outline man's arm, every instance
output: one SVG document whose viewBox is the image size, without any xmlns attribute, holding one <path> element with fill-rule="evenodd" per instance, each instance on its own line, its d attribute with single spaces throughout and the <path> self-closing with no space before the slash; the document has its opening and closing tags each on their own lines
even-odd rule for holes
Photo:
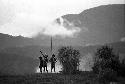
<svg viewBox="0 0 125 84">
<path fill-rule="evenodd" d="M 41 50 L 40 52 L 43 56 L 44 57 L 45 56 Z"/>
<path fill-rule="evenodd" d="M 55 64 L 57 62 L 57 58 L 55 58 Z"/>
</svg>

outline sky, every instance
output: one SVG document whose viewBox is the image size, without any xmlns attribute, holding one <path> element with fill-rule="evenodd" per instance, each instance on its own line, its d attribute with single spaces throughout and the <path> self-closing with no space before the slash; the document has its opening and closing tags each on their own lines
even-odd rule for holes
<svg viewBox="0 0 125 84">
<path fill-rule="evenodd" d="M 83 10 L 102 5 L 113 4 L 123 4 L 125 3 L 124 0 L 0 0 L 0 33 L 10 34 L 11 35 L 16 36 L 20 35 L 26 37 L 33 37 L 39 34 L 43 35 L 52 36 L 72 37 L 74 37 L 74 35 L 79 33 L 82 30 L 78 27 L 75 27 L 73 23 L 68 22 L 68 23 L 71 27 L 69 28 L 65 27 L 63 23 L 64 20 L 61 16 L 68 14 L 78 14 L 83 11 Z M 59 24 L 54 20 L 58 18 L 60 17 L 60 20 L 61 24 Z"/>
</svg>

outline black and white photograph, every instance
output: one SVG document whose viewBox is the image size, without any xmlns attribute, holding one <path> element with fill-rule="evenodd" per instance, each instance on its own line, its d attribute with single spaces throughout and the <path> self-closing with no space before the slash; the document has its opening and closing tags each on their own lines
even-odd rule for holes
<svg viewBox="0 0 125 84">
<path fill-rule="evenodd" d="M 0 0 L 0 84 L 125 84 L 125 0 Z"/>
</svg>

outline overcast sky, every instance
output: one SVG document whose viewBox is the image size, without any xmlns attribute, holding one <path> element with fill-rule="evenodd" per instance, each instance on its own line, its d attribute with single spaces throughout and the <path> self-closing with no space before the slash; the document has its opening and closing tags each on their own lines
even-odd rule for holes
<svg viewBox="0 0 125 84">
<path fill-rule="evenodd" d="M 27 37 L 31 37 L 37 35 L 38 33 L 46 35 L 55 35 L 68 36 L 73 37 L 74 34 L 80 32 L 80 28 L 75 27 L 74 24 L 70 23 L 69 23 L 72 27 L 71 29 L 65 28 L 62 23 L 62 26 L 61 24 L 57 24 L 54 20 L 59 17 L 66 14 L 77 14 L 81 12 L 86 9 L 102 5 L 113 4 L 121 4 L 125 3 L 124 0 L 0 0 L 0 33 L 3 33 L 13 35 L 15 36 L 20 35 Z M 61 17 L 60 20 L 63 24 L 63 20 Z"/>
</svg>

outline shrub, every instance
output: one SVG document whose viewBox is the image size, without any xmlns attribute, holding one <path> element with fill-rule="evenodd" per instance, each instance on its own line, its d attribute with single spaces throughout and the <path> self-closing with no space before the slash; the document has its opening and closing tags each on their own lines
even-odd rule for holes
<svg viewBox="0 0 125 84">
<path fill-rule="evenodd" d="M 58 56 L 59 60 L 63 67 L 63 73 L 68 73 L 66 74 L 71 73 L 76 73 L 78 68 L 79 62 L 79 60 L 80 54 L 78 50 L 76 50 L 70 46 L 66 46 L 68 47 L 61 47 L 58 51 Z"/>
<path fill-rule="evenodd" d="M 119 56 L 114 54 L 113 50 L 114 49 L 106 45 L 104 46 L 100 47 L 102 48 L 97 49 L 97 51 L 95 57 L 94 63 L 93 70 L 96 74 L 98 74 L 99 79 L 102 80 L 100 79 L 110 81 L 115 80 L 116 76 L 117 72 L 118 74 L 120 62 L 119 60 Z"/>
</svg>

